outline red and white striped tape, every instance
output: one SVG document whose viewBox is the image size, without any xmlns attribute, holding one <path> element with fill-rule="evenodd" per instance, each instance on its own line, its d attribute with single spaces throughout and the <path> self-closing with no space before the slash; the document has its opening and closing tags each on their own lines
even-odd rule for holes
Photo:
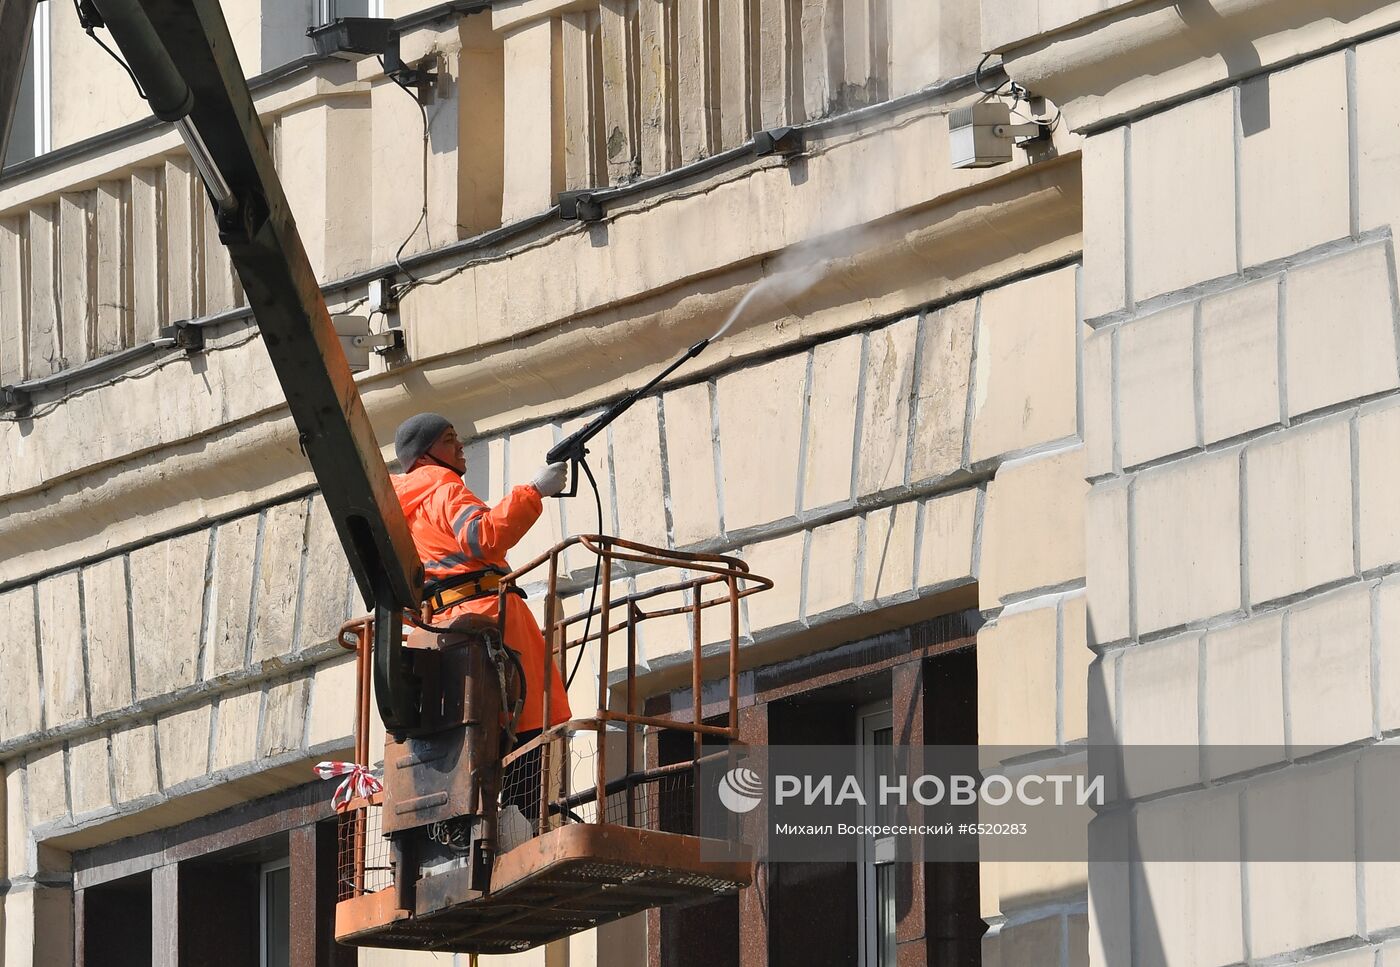
<svg viewBox="0 0 1400 967">
<path fill-rule="evenodd" d="M 316 764 L 313 768 L 320 778 L 329 779 L 341 776 L 346 777 L 337 788 L 331 803 L 337 812 L 345 811 L 352 799 L 365 798 L 384 789 L 383 782 L 372 774 L 366 766 L 345 762 L 323 761 Z"/>
</svg>

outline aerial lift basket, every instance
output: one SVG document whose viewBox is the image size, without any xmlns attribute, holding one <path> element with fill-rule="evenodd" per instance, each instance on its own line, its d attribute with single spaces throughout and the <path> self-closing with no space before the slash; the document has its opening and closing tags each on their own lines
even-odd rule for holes
<svg viewBox="0 0 1400 967">
<path fill-rule="evenodd" d="M 659 905 L 693 903 L 749 885 L 752 861 L 717 815 L 701 823 L 701 764 L 738 750 L 737 707 L 740 598 L 773 586 L 736 558 L 659 549 L 607 536 L 581 536 L 565 541 L 501 580 L 498 613 L 505 614 L 505 597 L 535 580 L 544 596 L 535 613 L 565 682 L 584 649 L 583 671 L 569 693 L 574 712 L 597 703 L 593 714 L 555 725 L 502 757 L 503 729 L 520 694 L 519 673 L 500 646 L 505 621 L 473 614 L 457 620 L 446 634 L 419 629 L 409 635 L 403 651 L 422 690 L 423 726 L 411 735 L 386 736 L 384 791 L 353 800 L 341 815 L 336 939 L 344 944 L 453 952 L 505 953 L 523 950 Z M 654 665 L 669 654 L 668 677 L 689 668 L 690 707 L 675 714 L 643 714 L 636 675 L 643 642 Z M 369 767 L 373 618 L 347 622 L 339 640 L 357 651 L 356 762 Z M 599 570 L 597 587 L 561 593 L 566 560 L 573 575 Z M 727 684 L 727 696 L 705 706 L 701 685 L 707 676 Z M 524 696 L 536 708 L 550 708 L 549 677 L 543 694 Z"/>
</svg>

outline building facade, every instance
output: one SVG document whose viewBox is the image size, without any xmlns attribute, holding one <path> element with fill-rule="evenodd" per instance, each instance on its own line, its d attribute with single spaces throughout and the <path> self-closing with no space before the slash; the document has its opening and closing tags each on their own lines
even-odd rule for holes
<svg viewBox="0 0 1400 967">
<path fill-rule="evenodd" d="M 1392 227 L 1400 212 L 1400 126 L 1388 83 L 1400 69 L 1400 3 L 1372 0 L 514 0 L 310 5 L 227 0 L 224 10 L 312 265 L 343 326 L 402 333 L 403 350 L 366 356 L 359 388 L 382 441 L 412 412 L 439 410 L 468 438 L 469 485 L 492 500 L 533 471 L 553 442 L 721 325 L 757 290 L 723 340 L 614 425 L 596 452 L 605 531 L 660 546 L 738 554 L 777 584 L 744 602 L 742 728 L 751 741 L 1014 746 L 1069 760 L 1087 741 L 1325 749 L 1380 743 L 1400 728 L 1399 518 L 1387 485 L 1400 445 L 1400 337 Z M 12 388 L 0 421 L 0 817 L 5 967 L 122 963 L 442 964 L 452 957 L 336 949 L 328 934 L 336 877 L 333 814 L 308 765 L 352 746 L 354 663 L 335 641 L 339 623 L 363 609 L 188 155 L 62 3 L 42 0 L 0 197 L 0 384 Z M 1400 881 L 1392 864 L 981 863 L 980 867 L 771 868 L 737 897 L 618 922 L 513 958 L 531 964 L 979 963 L 1002 967 L 1315 961 L 1354 967 L 1400 963 Z M 304 29 L 331 16 L 396 17 L 405 61 L 437 72 L 423 109 L 370 58 L 317 58 Z M 991 98 L 1035 112 L 1048 131 L 992 168 L 952 167 L 947 115 Z M 1231 809 L 1248 830 L 1252 780 L 1212 771 L 1208 762 L 1143 816 L 1144 829 L 1190 830 L 1194 809 Z M 656 709 L 689 704 L 684 621 L 642 638 L 639 682 Z M 514 561 L 597 526 L 591 494 L 550 503 Z M 1276 771 L 1290 781 L 1349 789 L 1354 777 L 1328 757 Z M 560 193 L 591 189 L 601 217 L 561 218 Z M 753 151 L 755 132 L 799 130 L 800 151 Z M 369 284 L 390 275 L 402 289 L 397 307 L 369 311 Z M 203 336 L 197 352 L 176 343 L 176 326 Z M 1354 831 L 1384 825 L 1357 805 Z M 582 559 L 566 588 L 587 586 Z"/>
</svg>

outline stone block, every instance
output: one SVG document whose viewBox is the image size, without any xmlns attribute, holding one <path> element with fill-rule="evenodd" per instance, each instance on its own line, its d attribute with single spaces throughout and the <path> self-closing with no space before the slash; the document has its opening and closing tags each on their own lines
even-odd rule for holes
<svg viewBox="0 0 1400 967">
<path fill-rule="evenodd" d="M 857 477 L 857 495 L 864 497 L 903 487 L 906 477 L 906 460 L 910 449 L 912 395 L 914 391 L 917 341 L 919 318 L 909 318 L 868 333 L 866 342 Z"/>
<path fill-rule="evenodd" d="M 1088 487 L 1083 477 L 1084 448 L 1076 448 L 1003 466 L 988 485 L 985 514 L 985 530 L 980 569 L 980 593 L 984 608 L 1035 589 L 1057 586 L 1085 576 L 1084 509 Z M 1028 547 L 1037 548 L 1034 554 L 1025 553 Z"/>
<path fill-rule="evenodd" d="M 115 787 L 118 803 L 125 803 L 158 793 L 160 789 L 159 776 L 157 771 L 155 726 L 152 721 L 115 729 L 111 737 Z"/>
<path fill-rule="evenodd" d="M 1358 793 L 1359 797 L 1358 834 L 1367 857 L 1387 857 L 1382 860 L 1363 860 L 1360 880 L 1363 884 L 1364 916 L 1363 929 L 1372 936 L 1400 925 L 1400 863 L 1394 859 L 1400 855 L 1400 831 L 1393 821 L 1393 804 L 1400 785 L 1400 760 L 1393 745 L 1383 744 L 1359 759 Z"/>
<path fill-rule="evenodd" d="M 66 366 L 75 366 L 89 359 L 91 348 L 87 341 L 95 308 L 91 304 L 92 287 L 87 283 L 92 246 L 88 229 L 89 210 L 94 197 L 86 192 L 59 196 L 59 214 L 58 255 L 56 286 L 60 294 L 60 334 Z"/>
<path fill-rule="evenodd" d="M 298 652 L 317 644 L 335 639 L 340 626 L 350 615 L 348 592 L 350 577 L 349 566 L 333 522 L 321 496 L 316 494 L 310 501 L 307 528 L 307 565 L 304 576 L 295 637 Z"/>
<path fill-rule="evenodd" d="M 73 963 L 73 895 L 71 889 L 34 884 L 22 889 L 12 889 L 5 895 L 2 922 L 9 926 L 4 937 L 4 961 L 7 967 L 60 967 Z"/>
<path fill-rule="evenodd" d="M 983 494 L 980 488 L 969 488 L 925 500 L 922 505 L 922 526 L 917 554 L 917 584 L 919 588 L 947 587 L 975 580 L 977 568 L 976 544 Z"/>
<path fill-rule="evenodd" d="M 640 655 L 644 664 L 649 665 L 667 656 L 690 652 L 692 645 L 690 619 L 685 613 L 648 619 L 638 627 Z M 674 570 L 667 569 L 646 572 L 637 576 L 634 587 L 638 593 L 676 582 L 678 575 Z M 638 605 L 646 612 L 665 610 L 686 604 L 685 596 L 677 591 L 641 600 Z M 725 612 L 712 619 L 727 624 L 727 608 L 721 607 L 716 610 Z M 742 614 L 739 634 L 743 635 Z"/>
<path fill-rule="evenodd" d="M 30 828 L 38 827 L 67 815 L 69 811 L 66 781 L 65 750 L 62 743 L 28 754 L 25 764 L 28 819 Z"/>
<path fill-rule="evenodd" d="M 505 92 L 507 135 L 505 139 L 505 174 L 502 222 L 508 223 L 548 209 L 556 187 L 556 175 L 562 175 L 562 144 L 555 144 L 554 125 L 555 106 L 552 87 L 553 63 L 557 26 L 551 17 L 509 31 L 504 38 Z"/>
<path fill-rule="evenodd" d="M 246 689 L 224 694 L 219 699 L 214 719 L 213 756 L 210 771 L 217 772 L 251 761 L 255 757 L 264 690 L 259 685 Z"/>
<path fill-rule="evenodd" d="M 1390 577 L 1380 583 L 1376 591 L 1375 647 L 1379 660 L 1379 727 L 1384 732 L 1400 727 L 1400 578 Z"/>
<path fill-rule="evenodd" d="M 1060 743 L 1064 744 L 1086 738 L 1088 734 L 1089 684 L 1090 669 L 1094 654 L 1087 645 L 1087 599 L 1082 591 L 1065 598 L 1061 604 L 1061 690 Z"/>
<path fill-rule="evenodd" d="M 860 518 L 850 517 L 814 529 L 810 533 L 805 574 L 804 615 L 808 619 L 831 612 L 844 613 L 854 608 L 856 601 Z"/>
<path fill-rule="evenodd" d="M 607 435 L 595 438 L 594 452 L 590 454 L 590 464 L 593 468 L 602 506 L 602 521 L 600 529 L 597 504 L 591 487 L 586 480 L 581 482 L 578 496 L 558 500 L 564 507 L 565 518 L 571 533 L 589 533 L 598 532 L 619 534 L 614 516 L 613 473 Z M 571 434 L 599 413 L 591 412 L 565 422 L 560 431 L 561 437 Z M 572 554 L 571 563 L 574 567 L 587 566 L 591 577 L 591 562 L 584 552 Z M 488 491 L 484 489 L 476 492 L 483 495 Z"/>
<path fill-rule="evenodd" d="M 1282 649 L 1283 617 L 1273 614 L 1206 633 L 1204 663 L 1204 718 L 1207 770 L 1212 779 L 1264 766 L 1282 759 L 1285 745 L 1283 654 Z"/>
<path fill-rule="evenodd" d="M 1087 677 L 1087 688 L 1088 738 L 1091 745 L 1112 745 L 1121 743 L 1117 697 L 1118 670 L 1121 659 L 1117 657 L 1100 655 L 1090 662 Z"/>
<path fill-rule="evenodd" d="M 537 426 L 525 431 L 512 434 L 510 438 L 511 476 L 510 486 L 528 482 L 536 471 L 545 464 L 545 455 L 556 440 L 556 426 L 552 423 Z M 548 550 L 565 535 L 561 501 L 552 499 L 542 501 L 543 509 L 540 517 L 510 552 L 509 558 L 513 566 L 522 566 Z M 545 580 L 548 572 L 541 568 L 535 580 Z M 566 571 L 568 554 L 564 561 Z M 587 487 L 586 480 L 581 485 Z"/>
<path fill-rule="evenodd" d="M 301 577 L 303 570 L 303 550 L 306 533 L 307 502 L 303 498 L 287 503 L 265 509 L 253 602 L 252 661 L 256 663 L 292 653 Z"/>
<path fill-rule="evenodd" d="M 1341 419 L 1299 427 L 1250 445 L 1245 452 L 1245 485 L 1247 508 L 1247 558 L 1250 599 L 1257 603 L 1283 597 L 1354 574 L 1352 520 L 1351 437 L 1349 424 Z"/>
<path fill-rule="evenodd" d="M 1087 138 L 1083 141 L 1082 162 L 1084 183 L 1094 187 L 1084 195 L 1084 238 L 1085 256 L 1082 279 L 1083 314 L 1089 320 L 1120 309 L 1126 305 L 1126 255 L 1124 241 L 1127 233 L 1125 163 L 1127 128 L 1117 127 Z"/>
<path fill-rule="evenodd" d="M 112 803 L 112 788 L 109 757 L 109 740 L 107 735 L 101 734 L 90 738 L 70 744 L 68 755 L 68 780 L 73 814 L 77 816 L 110 807 Z"/>
<path fill-rule="evenodd" d="M 667 463 L 667 483 L 673 536 L 676 546 L 684 546 L 716 538 L 721 534 L 716 486 L 717 470 L 714 459 L 716 434 L 712 418 L 709 383 L 699 383 L 671 391 L 663 397 L 662 406 L 665 428 Z"/>
<path fill-rule="evenodd" d="M 975 464 L 1000 455 L 1077 434 L 1077 350 L 1076 271 L 1070 267 L 988 291 L 982 296 L 974 362 L 971 458 Z"/>
<path fill-rule="evenodd" d="M 1279 383 L 1279 278 L 1272 277 L 1203 300 L 1200 311 L 1200 369 L 1202 422 L 1205 443 L 1210 443 L 1280 422 Z"/>
<path fill-rule="evenodd" d="M 58 206 L 54 204 L 41 204 L 30 208 L 28 215 L 29 293 L 26 305 L 28 374 L 29 378 L 43 377 L 64 368 L 61 350 L 59 326 L 57 243 L 58 235 Z"/>
<path fill-rule="evenodd" d="M 0 767 L 0 778 L 3 782 L 3 820 L 0 825 L 4 841 L 0 854 L 0 870 L 7 879 L 30 873 L 31 867 L 28 821 L 24 798 L 25 768 L 21 759 L 15 759 Z"/>
<path fill-rule="evenodd" d="M 1003 926 L 997 939 L 999 967 L 1044 967 L 1047 963 L 1058 963 L 1063 949 L 1064 939 L 1062 933 L 1061 917 L 1057 914 L 1049 917 Z"/>
<path fill-rule="evenodd" d="M 1057 639 L 1057 615 L 1054 606 L 1002 615 L 979 631 L 977 653 L 979 681 L 996 683 L 996 687 L 979 690 L 978 717 L 978 742 L 995 757 L 1011 754 L 1004 751 L 1009 747 L 1028 749 L 1048 748 L 1056 746 L 1057 698 L 1056 689 Z"/>
<path fill-rule="evenodd" d="M 7 384 L 22 382 L 27 378 L 24 350 L 25 331 L 23 253 L 24 240 L 23 220 L 19 218 L 0 219 L 0 378 Z"/>
<path fill-rule="evenodd" d="M 1077 860 L 996 862 L 995 867 L 998 884 L 999 908 L 1005 913 L 1047 904 L 1057 899 L 1064 900 L 1083 896 L 1086 878 L 1085 864 Z"/>
<path fill-rule="evenodd" d="M 776 539 L 746 546 L 740 555 L 749 565 L 752 572 L 771 579 L 774 583 L 773 587 L 744 599 L 749 627 L 753 634 L 795 623 L 800 619 L 803 585 L 802 578 L 806 534 L 800 531 Z"/>
<path fill-rule="evenodd" d="M 305 729 L 305 715 L 308 705 L 310 677 L 303 676 L 269 686 L 266 695 L 258 753 L 265 758 L 304 748 L 302 739 Z"/>
<path fill-rule="evenodd" d="M 1112 381 L 1113 377 L 1113 343 L 1116 336 L 1116 330 L 1087 331 L 1084 337 L 1083 362 L 1083 383 L 1084 437 L 1086 448 L 1086 476 L 1093 478 L 1109 474 L 1115 470 L 1114 409 Z"/>
<path fill-rule="evenodd" d="M 662 547 L 669 546 L 664 501 L 665 496 L 661 465 L 661 451 L 658 408 L 653 400 L 631 407 L 609 429 L 614 479 L 613 483 L 618 515 L 618 532 L 633 540 Z"/>
<path fill-rule="evenodd" d="M 1133 919 L 1141 938 L 1139 963 L 1156 967 L 1178 964 L 1231 964 L 1245 960 L 1240 865 L 1236 862 L 1174 862 L 1158 859 L 1133 865 Z M 1157 857 L 1179 855 L 1180 843 L 1191 842 L 1196 855 L 1238 856 L 1240 847 L 1239 795 L 1212 791 L 1175 796 L 1138 807 L 1136 835 L 1144 856 Z"/>
<path fill-rule="evenodd" d="M 195 683 L 198 672 L 198 660 L 209 534 L 203 530 L 133 550 L 130 556 L 130 572 L 137 700 L 169 693 Z"/>
<path fill-rule="evenodd" d="M 1357 198 L 1360 230 L 1365 231 L 1400 222 L 1400 187 L 1393 177 L 1396 163 L 1400 163 L 1400 130 L 1393 123 L 1389 93 L 1400 81 L 1400 37 L 1389 34 L 1354 48 Z"/>
<path fill-rule="evenodd" d="M 202 704 L 168 714 L 157 719 L 156 727 L 159 770 L 164 790 L 168 790 L 185 782 L 205 775 L 208 770 L 208 757 L 210 740 L 211 706 Z"/>
<path fill-rule="evenodd" d="M 1329 405 L 1396 388 L 1400 383 L 1397 373 L 1393 299 L 1385 244 L 1376 244 L 1290 270 L 1286 279 L 1286 307 L 1284 318 L 1286 357 L 1286 393 L 1289 414 L 1295 416 Z"/>
<path fill-rule="evenodd" d="M 1350 234 L 1350 176 L 1346 53 L 1338 52 L 1291 68 L 1250 79 L 1240 85 L 1239 106 L 1242 137 L 1240 159 L 1241 245 L 1245 267 L 1287 256 Z M 1305 193 L 1296 190 L 1303 183 L 1310 187 Z"/>
<path fill-rule="evenodd" d="M 88 690 L 92 715 L 98 715 L 129 706 L 133 700 L 126 563 L 123 557 L 115 557 L 86 568 L 82 572 L 83 607 L 87 638 L 88 670 Z"/>
<path fill-rule="evenodd" d="M 915 485 L 947 475 L 961 467 L 966 435 L 967 398 L 972 362 L 972 344 L 978 304 L 976 299 L 960 302 L 929 314 L 924 318 L 915 395 L 915 407 L 909 482 Z"/>
<path fill-rule="evenodd" d="M 1352 860 L 1247 861 L 1245 872 L 1249 886 L 1249 907 L 1246 928 L 1251 956 L 1262 959 L 1355 935 L 1357 928 L 1356 863 Z M 1292 842 L 1304 830 L 1308 835 L 1302 842 L 1313 848 L 1323 841 L 1337 844 L 1354 842 L 1355 830 L 1354 764 L 1349 761 L 1294 767 L 1250 783 L 1243 796 L 1245 849 L 1247 857 L 1264 855 L 1268 846 Z"/>
<path fill-rule="evenodd" d="M 246 664 L 256 555 L 261 515 L 253 514 L 220 524 L 215 531 L 215 547 L 206 631 L 206 657 L 205 678 L 212 678 L 243 668 Z"/>
<path fill-rule="evenodd" d="M 852 497 L 854 438 L 862 354 L 862 337 L 858 334 L 817 345 L 813 350 L 810 385 L 807 398 L 806 459 L 804 470 L 802 506 L 806 511 L 847 501 Z"/>
<path fill-rule="evenodd" d="M 1357 585 L 1293 607 L 1288 624 L 1287 696 L 1292 748 L 1329 748 L 1373 735 L 1371 672 L 1372 668 L 1371 596 L 1369 586 Z"/>
<path fill-rule="evenodd" d="M 1200 634 L 1187 634 L 1158 642 L 1130 647 L 1121 658 L 1121 704 L 1118 710 L 1121 740 L 1125 747 L 1158 745 L 1185 747 L 1199 744 L 1198 693 Z M 1200 778 L 1196 757 L 1174 756 L 1164 758 L 1128 755 L 1122 769 L 1126 793 L 1134 798 L 1160 791 L 1196 784 Z"/>
<path fill-rule="evenodd" d="M 1142 634 L 1234 610 L 1241 606 L 1240 565 L 1239 454 L 1234 450 L 1184 461 L 1140 474 L 1133 485 L 1132 497 L 1135 533 L 1135 570 L 1136 632 Z"/>
<path fill-rule="evenodd" d="M 84 665 L 82 616 L 78 571 L 71 571 L 38 581 L 39 632 L 46 712 L 46 723 L 50 726 L 62 725 L 82 719 L 87 713 L 85 688 L 86 676 Z"/>
<path fill-rule="evenodd" d="M 1132 962 L 1132 921 L 1130 877 L 1135 870 L 1125 859 L 1088 862 L 1088 960 L 1092 965 L 1128 964 Z M 1101 815 L 1091 821 L 1089 835 L 1096 849 L 1103 849 L 1107 855 L 1127 856 L 1130 832 L 1128 818 L 1121 815 Z"/>
<path fill-rule="evenodd" d="M 1194 304 L 1185 304 L 1136 321 L 1119 329 L 1118 385 L 1119 389 L 1119 445 L 1123 467 L 1129 467 L 1197 446 L 1194 376 Z"/>
<path fill-rule="evenodd" d="M 1128 524 L 1128 484 L 1120 482 L 1095 486 L 1085 500 L 1086 577 L 1088 610 L 1088 632 L 1090 644 L 1100 645 L 1127 637 L 1130 632 L 1130 584 Z"/>
<path fill-rule="evenodd" d="M 752 526 L 792 518 L 796 509 L 797 479 L 806 392 L 806 355 L 794 355 L 727 374 L 717 379 L 720 443 L 723 472 L 724 518 L 726 529 L 731 532 Z"/>
<path fill-rule="evenodd" d="M 314 670 L 307 736 L 308 748 L 329 742 L 345 740 L 347 745 L 354 734 L 356 718 L 356 662 L 352 655 L 316 666 Z"/>
<path fill-rule="evenodd" d="M 0 594 L 0 627 L 6 628 L 6 633 L 0 636 L 0 666 L 8 670 L 0 678 L 0 739 L 8 739 L 36 731 L 41 725 L 42 710 L 39 683 L 39 652 L 37 631 L 35 590 L 33 586 L 23 586 Z"/>
<path fill-rule="evenodd" d="M 870 512 L 865 521 L 864 569 L 862 601 L 869 603 L 913 591 L 914 579 L 916 526 L 919 507 L 917 502 L 909 501 L 897 505 Z"/>
<path fill-rule="evenodd" d="M 1201 98 L 1134 123 L 1130 129 L 1129 195 L 1131 232 L 1127 243 L 1131 259 L 1132 297 L 1139 301 L 1237 271 L 1236 242 L 1235 95 L 1232 89 Z M 1182 144 L 1191 144 L 1191 151 L 1181 151 Z"/>
<path fill-rule="evenodd" d="M 1400 503 L 1393 499 L 1393 484 L 1397 468 L 1396 461 L 1400 453 L 1400 406 L 1387 405 L 1383 408 L 1363 411 L 1357 422 L 1357 490 L 1359 522 L 1358 545 L 1360 566 L 1363 571 L 1400 561 Z"/>
</svg>

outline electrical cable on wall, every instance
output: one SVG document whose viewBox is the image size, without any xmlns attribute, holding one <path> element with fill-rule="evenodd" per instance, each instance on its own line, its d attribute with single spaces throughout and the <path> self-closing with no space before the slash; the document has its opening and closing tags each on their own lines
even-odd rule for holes
<svg viewBox="0 0 1400 967">
<path fill-rule="evenodd" d="M 420 112 L 422 128 L 422 203 L 417 221 L 398 247 L 395 253 L 394 262 L 396 268 L 410 281 L 396 291 L 399 299 L 421 283 L 421 280 L 405 267 L 402 262 L 403 251 L 421 228 L 426 228 L 429 202 L 428 183 L 429 134 L 430 127 L 425 106 L 416 94 L 395 75 L 388 71 L 382 56 L 376 58 L 387 76 L 411 98 Z M 431 247 L 431 234 L 428 228 L 428 240 Z"/>
<path fill-rule="evenodd" d="M 575 662 L 565 681 L 566 691 L 571 686 L 582 660 L 591 629 L 591 620 L 596 603 L 600 580 L 600 571 L 601 559 L 595 555 L 594 568 L 588 609 L 586 613 L 583 635 Z M 597 531 L 599 535 L 603 534 L 603 516 L 600 490 L 590 466 L 585 458 L 579 460 L 578 464 L 587 478 L 595 496 Z"/>
<path fill-rule="evenodd" d="M 108 46 L 95 32 L 96 27 L 106 26 L 100 16 L 89 6 L 85 12 L 82 0 L 74 0 L 74 8 L 79 24 L 86 34 L 94 41 L 114 60 L 121 66 L 131 80 L 138 96 L 143 100 L 148 100 L 147 96 L 136 76 L 124 59 Z"/>
</svg>

